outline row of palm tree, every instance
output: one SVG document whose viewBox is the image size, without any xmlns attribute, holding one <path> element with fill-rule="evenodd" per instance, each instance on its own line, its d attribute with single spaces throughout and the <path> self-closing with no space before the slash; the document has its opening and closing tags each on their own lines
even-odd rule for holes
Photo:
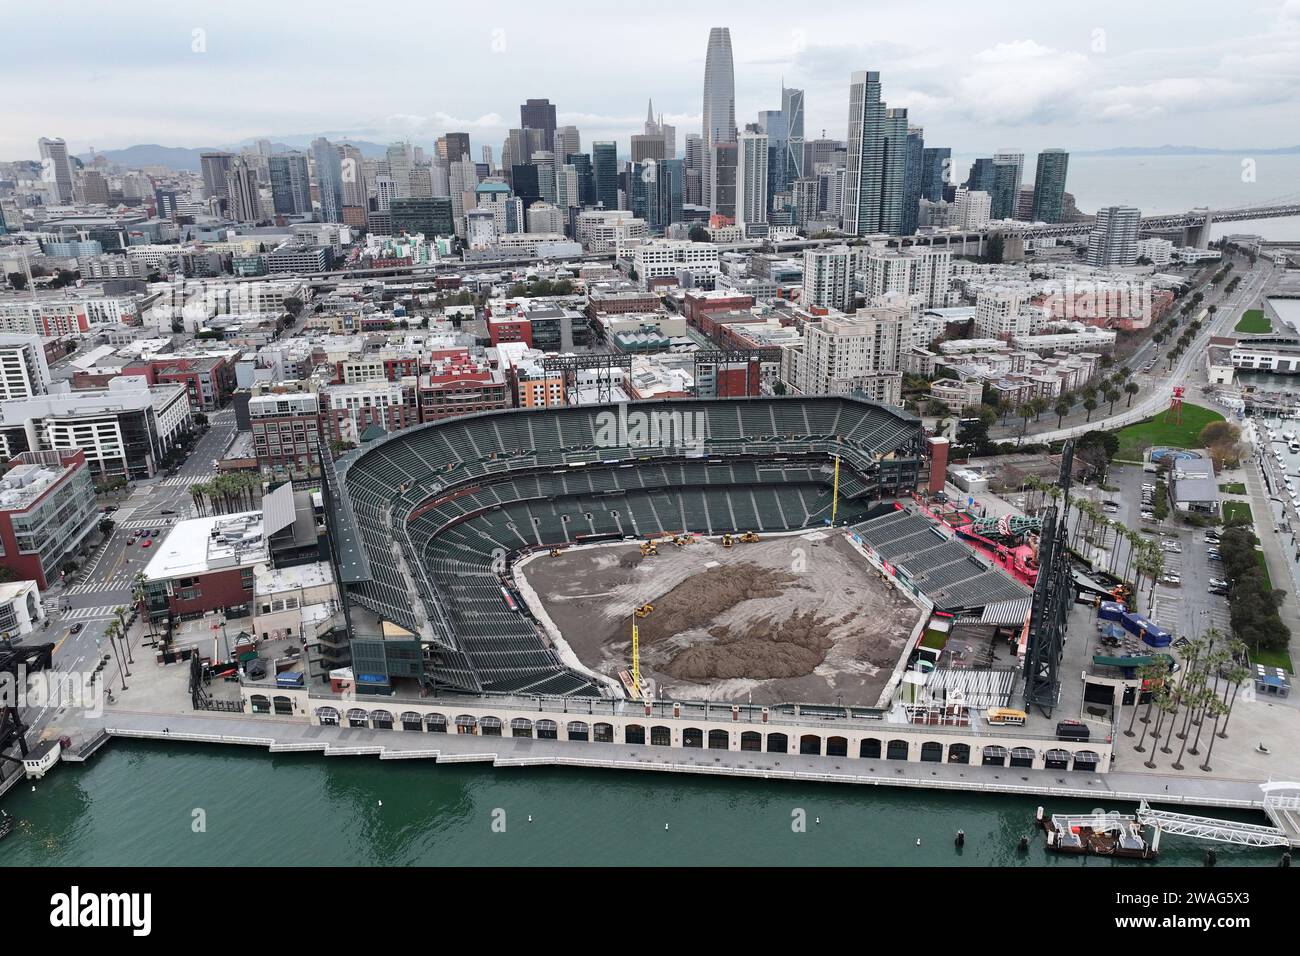
<svg viewBox="0 0 1300 956">
<path fill-rule="evenodd" d="M 1158 544 L 1120 522 L 1111 520 L 1097 503 L 1085 498 L 1071 496 L 1068 503 L 1078 517 L 1069 531 L 1068 546 L 1077 552 L 1088 542 L 1103 548 L 1110 544 L 1105 570 L 1112 576 L 1128 582 L 1132 571 L 1134 594 L 1140 594 L 1149 583 L 1150 589 L 1148 605 L 1154 601 L 1154 586 L 1164 571 L 1164 553 Z M 1050 500 L 1054 505 L 1061 500 L 1061 487 L 1030 474 L 1022 486 L 1028 497 L 1027 510 L 1038 511 Z M 1121 561 L 1121 541 L 1127 544 Z"/>
<path fill-rule="evenodd" d="M 208 482 L 192 484 L 188 490 L 200 515 L 220 514 L 254 510 L 261 498 L 262 485 L 260 477 L 250 472 L 236 471 L 218 475 Z"/>
<path fill-rule="evenodd" d="M 1155 663 L 1139 669 L 1140 686 L 1150 688 L 1145 714 L 1140 718 L 1144 726 L 1135 750 L 1146 754 L 1147 732 L 1151 730 L 1151 751 L 1143 766 L 1156 769 L 1156 752 L 1173 755 L 1172 740 L 1176 737 L 1182 742 L 1171 768 L 1182 771 L 1184 755 L 1199 756 L 1202 732 L 1209 721 L 1214 721 L 1201 769 L 1204 773 L 1213 770 L 1210 764 L 1215 738 L 1226 739 L 1228 726 L 1241 686 L 1252 674 L 1242 663 L 1245 658 L 1245 645 L 1237 639 L 1226 640 L 1213 628 L 1191 641 L 1185 651 L 1182 681 L 1173 681 L 1164 663 Z M 1130 738 L 1135 736 L 1134 726 L 1140 706 L 1140 694 L 1135 692 L 1130 723 L 1124 734 Z M 1197 729 L 1188 747 L 1192 727 Z M 1153 710 L 1157 713 L 1153 726 L 1151 720 Z"/>
</svg>

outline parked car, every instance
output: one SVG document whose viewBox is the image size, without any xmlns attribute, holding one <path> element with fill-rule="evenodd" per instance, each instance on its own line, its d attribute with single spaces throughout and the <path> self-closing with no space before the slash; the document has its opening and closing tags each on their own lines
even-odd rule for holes
<svg viewBox="0 0 1300 956">
<path fill-rule="evenodd" d="M 149 539 L 147 539 L 142 542 L 142 548 L 150 548 L 153 542 Z"/>
</svg>

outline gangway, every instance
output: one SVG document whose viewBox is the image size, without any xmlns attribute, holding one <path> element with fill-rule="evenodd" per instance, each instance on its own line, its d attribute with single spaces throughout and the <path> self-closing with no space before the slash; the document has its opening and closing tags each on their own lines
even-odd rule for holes
<svg viewBox="0 0 1300 956">
<path fill-rule="evenodd" d="M 1187 836 L 1197 839 L 1246 846 L 1263 847 L 1274 846 L 1293 847 L 1299 842 L 1295 833 L 1289 834 L 1279 827 L 1252 824 L 1162 810 L 1152 809 L 1143 799 L 1136 815 L 1138 822 L 1145 826 L 1151 826 L 1160 833 Z"/>
</svg>

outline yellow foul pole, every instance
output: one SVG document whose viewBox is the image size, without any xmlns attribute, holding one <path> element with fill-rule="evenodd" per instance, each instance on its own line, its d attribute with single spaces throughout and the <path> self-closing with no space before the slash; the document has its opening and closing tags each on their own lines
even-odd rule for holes
<svg viewBox="0 0 1300 956">
<path fill-rule="evenodd" d="M 840 468 L 840 457 L 836 456 L 835 461 L 833 491 L 832 519 L 831 523 L 834 527 L 837 513 L 838 499 L 838 492 Z"/>
<path fill-rule="evenodd" d="M 641 699 L 641 685 L 639 667 L 639 641 L 638 628 L 634 615 L 632 623 L 632 678 L 634 690 L 634 695 L 637 699 Z"/>
</svg>

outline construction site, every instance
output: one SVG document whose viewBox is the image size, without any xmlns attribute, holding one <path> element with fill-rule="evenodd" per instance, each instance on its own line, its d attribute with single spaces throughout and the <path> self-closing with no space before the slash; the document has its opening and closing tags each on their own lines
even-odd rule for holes
<svg viewBox="0 0 1300 956">
<path fill-rule="evenodd" d="M 795 700 L 875 707 L 922 613 L 876 573 L 841 535 L 819 530 L 792 535 L 676 536 L 649 543 L 621 542 L 543 552 L 516 568 L 515 582 L 557 645 L 584 668 L 619 682 L 632 694 L 638 675 L 646 696 L 771 704 Z M 633 626 L 637 632 L 638 653 L 633 657 Z"/>
</svg>

